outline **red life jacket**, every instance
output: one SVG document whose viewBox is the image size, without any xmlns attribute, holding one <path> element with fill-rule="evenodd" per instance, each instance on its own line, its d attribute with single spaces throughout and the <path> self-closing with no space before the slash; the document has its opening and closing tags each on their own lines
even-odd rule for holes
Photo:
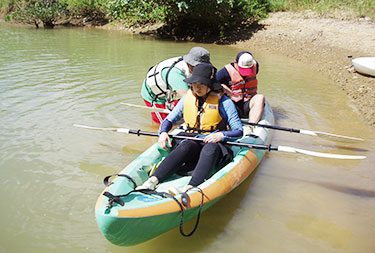
<svg viewBox="0 0 375 253">
<path fill-rule="evenodd" d="M 229 84 L 231 88 L 233 96 L 230 98 L 235 102 L 237 102 L 241 100 L 247 101 L 257 94 L 257 86 L 258 82 L 256 78 L 256 74 L 257 70 L 256 64 L 255 63 L 252 67 L 253 75 L 251 76 L 246 76 L 245 80 L 240 74 L 231 64 L 228 64 L 224 66 L 228 72 L 230 76 L 231 80 Z"/>
</svg>

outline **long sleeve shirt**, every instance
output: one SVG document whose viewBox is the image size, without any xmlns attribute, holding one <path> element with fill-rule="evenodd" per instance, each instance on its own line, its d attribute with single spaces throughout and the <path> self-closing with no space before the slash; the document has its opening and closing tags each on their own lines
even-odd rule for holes
<svg viewBox="0 0 375 253">
<path fill-rule="evenodd" d="M 227 131 L 222 131 L 225 137 L 229 137 L 229 138 L 242 136 L 243 132 L 242 131 L 242 124 L 238 115 L 234 104 L 231 99 L 224 94 L 219 101 L 219 113 L 225 122 L 229 125 L 231 130 Z M 180 99 L 180 100 L 176 106 L 172 111 L 162 123 L 159 129 L 159 133 L 167 132 L 171 129 L 173 125 L 179 122 L 183 117 L 184 103 L 186 95 Z"/>
</svg>

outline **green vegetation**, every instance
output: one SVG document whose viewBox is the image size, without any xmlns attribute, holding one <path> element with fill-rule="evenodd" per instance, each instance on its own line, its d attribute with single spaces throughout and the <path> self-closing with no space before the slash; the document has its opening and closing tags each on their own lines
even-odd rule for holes
<svg viewBox="0 0 375 253">
<path fill-rule="evenodd" d="M 69 12 L 71 18 L 79 19 L 83 19 L 86 21 L 84 22 L 91 21 L 95 21 L 95 23 L 100 24 L 98 25 L 103 24 L 107 22 L 107 8 L 108 0 L 59 0 L 65 2 L 67 5 L 67 9 Z"/>
<path fill-rule="evenodd" d="M 165 18 L 165 7 L 157 2 L 159 1 L 148 0 L 150 1 L 134 0 L 109 0 L 107 4 L 107 9 L 108 17 L 112 20 L 123 22 L 126 26 L 139 25 L 150 23 L 163 22 Z"/>
<path fill-rule="evenodd" d="M 10 11 L 9 8 L 12 4 L 12 2 L 15 2 L 12 0 L 0 0 L 0 13 L 8 13 Z"/>
<path fill-rule="evenodd" d="M 252 22 L 265 17 L 269 10 L 269 0 L 232 0 L 228 1 L 222 0 L 207 0 L 203 1 L 199 0 L 151 0 L 147 1 L 137 0 L 110 0 L 107 5 L 108 11 L 108 17 L 112 20 L 116 20 L 122 22 L 127 26 L 140 25 L 147 23 L 152 23 L 163 22 L 165 25 L 158 31 L 159 36 L 171 38 L 171 36 L 177 39 L 190 39 L 202 41 L 207 41 L 211 39 L 222 38 L 233 32 L 232 31 L 245 22 Z"/>
<path fill-rule="evenodd" d="M 373 21 L 375 18 L 375 0 L 269 0 L 272 7 L 272 11 L 295 11 L 312 10 L 322 15 L 337 17 L 342 18 L 349 18 L 370 17 Z"/>
<path fill-rule="evenodd" d="M 65 18 L 68 14 L 66 4 L 57 0 L 22 0 L 20 1 L 15 1 L 11 4 L 14 10 L 7 18 L 8 19 L 18 20 L 30 24 L 35 24 L 38 28 L 38 22 L 41 21 L 45 28 L 53 28 L 57 19 Z"/>
<path fill-rule="evenodd" d="M 0 0 L 0 12 L 7 15 L 6 20 L 12 20 L 37 25 L 42 22 L 44 27 L 53 27 L 56 23 L 69 22 L 80 19 L 81 23 L 88 22 L 99 25 L 112 21 L 117 21 L 127 26 L 137 26 L 152 23 L 162 22 L 164 26 L 158 30 L 158 34 L 163 37 L 204 41 L 214 41 L 227 40 L 235 34 L 241 34 L 242 28 L 259 20 L 266 17 L 270 11 L 296 11 L 311 10 L 323 15 L 345 18 L 369 17 L 375 20 L 375 0 L 369 0 L 204 0 L 80 0 Z"/>
<path fill-rule="evenodd" d="M 161 35 L 173 36 L 179 39 L 192 39 L 202 41 L 209 41 L 214 38 L 222 39 L 229 36 L 245 23 L 251 23 L 265 17 L 269 11 L 269 1 L 267 0 L 207 0 L 203 1 L 195 0 L 184 1 L 168 0 L 157 0 L 158 4 L 165 7 L 165 15 L 164 19 L 165 25 L 160 31 Z"/>
<path fill-rule="evenodd" d="M 12 20 L 28 24 L 34 24 L 38 29 L 39 23 L 43 23 L 43 28 L 53 28 L 56 22 L 68 19 L 81 19 L 87 21 L 101 21 L 106 19 L 107 10 L 106 7 L 108 0 L 0 0 L 0 4 L 1 12 L 7 14 L 5 20 L 7 21 Z"/>
<path fill-rule="evenodd" d="M 8 12 L 7 20 L 14 20 L 31 24 L 35 24 L 38 28 L 38 23 L 42 22 L 45 27 L 53 27 L 56 22 L 69 18 L 76 18 L 88 21 L 106 20 L 111 21 L 119 21 L 126 26 L 138 25 L 161 22 L 165 24 L 159 32 L 159 36 L 173 37 L 179 39 L 210 40 L 227 36 L 239 27 L 245 23 L 253 22 L 265 17 L 270 9 L 269 0 L 207 0 L 203 1 L 199 0 L 142 0 L 0 0 L 1 5 L 3 9 L 7 6 Z"/>
</svg>

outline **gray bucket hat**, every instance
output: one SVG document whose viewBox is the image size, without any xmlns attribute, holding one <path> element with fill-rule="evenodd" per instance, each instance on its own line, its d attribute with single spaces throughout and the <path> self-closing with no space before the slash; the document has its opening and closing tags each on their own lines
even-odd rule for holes
<svg viewBox="0 0 375 253">
<path fill-rule="evenodd" d="M 209 63 L 210 61 L 210 53 L 205 48 L 199 47 L 193 47 L 188 54 L 183 56 L 183 60 L 187 63 L 193 66 L 195 66 L 199 64 L 204 62 Z"/>
</svg>

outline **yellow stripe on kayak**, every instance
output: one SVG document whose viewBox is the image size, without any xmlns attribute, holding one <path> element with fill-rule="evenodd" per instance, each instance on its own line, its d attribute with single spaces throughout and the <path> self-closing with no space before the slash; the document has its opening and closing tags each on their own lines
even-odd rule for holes
<svg viewBox="0 0 375 253">
<path fill-rule="evenodd" d="M 258 159 L 256 155 L 253 150 L 249 150 L 237 165 L 231 170 L 221 178 L 206 188 L 204 188 L 204 203 L 208 202 L 222 196 L 229 192 L 236 187 L 251 174 L 256 167 L 258 163 Z M 118 211 L 118 217 L 146 217 L 166 214 L 180 211 L 180 207 L 171 199 L 171 201 L 166 202 L 153 206 L 140 208 L 121 210 Z M 193 208 L 199 206 L 201 203 L 201 194 L 199 191 L 189 195 L 190 201 L 188 208 Z M 99 208 L 101 200 L 99 200 L 95 208 Z"/>
</svg>

